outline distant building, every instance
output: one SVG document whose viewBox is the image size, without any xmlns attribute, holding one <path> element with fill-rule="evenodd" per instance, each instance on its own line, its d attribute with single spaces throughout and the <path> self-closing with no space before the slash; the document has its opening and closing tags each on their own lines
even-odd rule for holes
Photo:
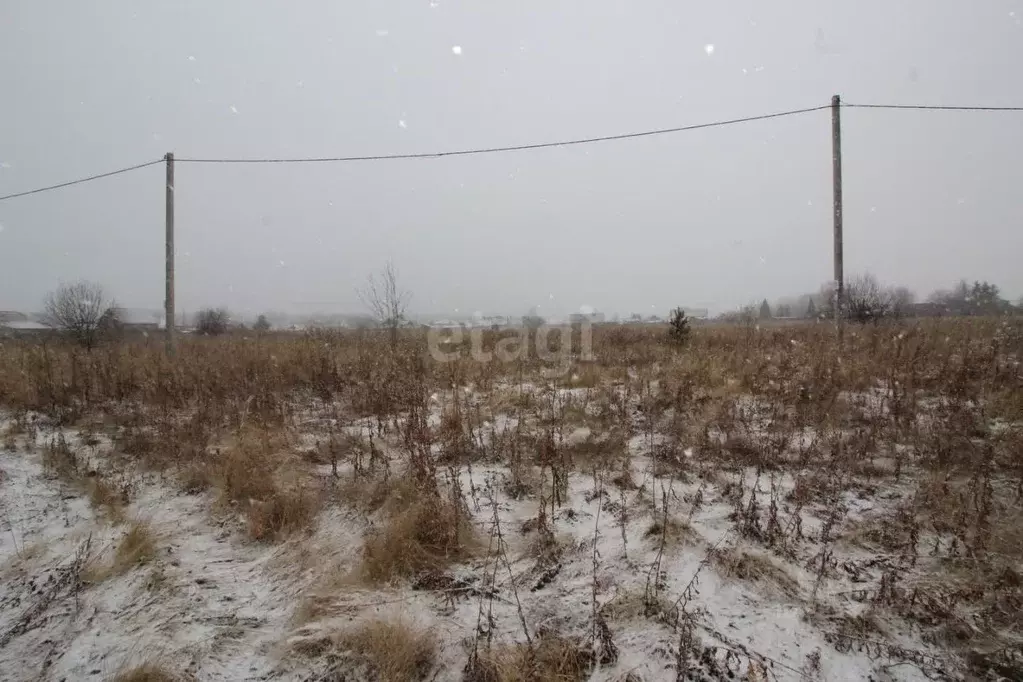
<svg viewBox="0 0 1023 682">
<path fill-rule="evenodd" d="M 598 311 L 593 311 L 591 312 L 585 312 L 573 313 L 569 315 L 569 322 L 572 324 L 581 324 L 585 323 L 594 324 L 603 323 L 605 320 L 605 314 Z"/>
<path fill-rule="evenodd" d="M 163 311 L 155 311 L 146 309 L 124 308 L 117 308 L 117 318 L 123 327 L 128 330 L 145 331 L 156 331 L 165 328 L 165 319 Z"/>
<path fill-rule="evenodd" d="M 52 329 L 49 325 L 28 319 L 27 316 L 21 316 L 25 319 L 16 319 L 6 318 L 10 321 L 0 321 L 0 337 L 32 336 L 52 331 Z"/>
<path fill-rule="evenodd" d="M 12 322 L 22 322 L 29 321 L 30 317 L 26 314 L 15 311 L 8 311 L 0 310 L 0 325 Z"/>
</svg>

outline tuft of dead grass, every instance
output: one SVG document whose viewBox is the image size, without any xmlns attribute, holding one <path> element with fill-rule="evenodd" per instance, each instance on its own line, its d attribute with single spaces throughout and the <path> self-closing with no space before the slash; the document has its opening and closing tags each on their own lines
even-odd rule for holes
<svg viewBox="0 0 1023 682">
<path fill-rule="evenodd" d="M 123 507 L 128 501 L 125 489 L 118 490 L 105 479 L 97 475 L 87 479 L 87 488 L 91 505 L 96 509 L 104 511 L 115 524 L 124 521 Z"/>
<path fill-rule="evenodd" d="M 167 667 L 155 662 L 148 662 L 119 671 L 111 678 L 110 682 L 190 682 L 195 679 L 190 675 L 170 671 Z"/>
<path fill-rule="evenodd" d="M 119 542 L 109 563 L 105 564 L 100 564 L 95 561 L 91 562 L 85 567 L 83 578 L 86 583 L 96 584 L 114 576 L 122 575 L 134 568 L 148 564 L 156 558 L 157 552 L 154 534 L 149 524 L 141 520 L 136 520 L 131 523 Z"/>
<path fill-rule="evenodd" d="M 655 519 L 644 533 L 644 537 L 657 543 L 663 539 L 665 548 L 676 548 L 695 541 L 698 537 L 696 533 L 688 523 L 671 518 L 667 518 L 666 527 L 663 516 Z"/>
<path fill-rule="evenodd" d="M 423 572 L 442 569 L 450 563 L 468 558 L 476 545 L 475 533 L 467 510 L 459 503 L 431 491 L 413 490 L 416 495 L 393 503 L 391 513 L 386 515 L 382 526 L 366 539 L 359 573 L 363 580 L 376 584 L 391 582 L 397 579 L 412 577 Z"/>
<path fill-rule="evenodd" d="M 364 666 L 372 679 L 382 682 L 412 682 L 425 679 L 435 665 L 437 642 L 432 632 L 415 628 L 402 621 L 381 618 L 367 621 L 350 629 L 322 637 L 300 639 L 291 646 L 297 653 L 314 656 L 318 656 L 331 652 L 333 658 L 340 656 L 344 660 L 331 671 L 340 679 L 346 679 L 341 668 Z"/>
<path fill-rule="evenodd" d="M 309 529 L 320 508 L 320 500 L 316 494 L 301 490 L 276 491 L 267 501 L 257 500 L 250 503 L 247 515 L 248 533 L 252 539 L 260 541 L 280 540 L 296 532 Z"/>
<path fill-rule="evenodd" d="M 593 665 L 593 653 L 579 642 L 556 633 L 546 633 L 535 641 L 532 647 L 524 643 L 498 646 L 485 651 L 480 651 L 477 658 L 471 660 L 464 679 L 468 682 L 581 682 L 588 677 Z"/>
<path fill-rule="evenodd" d="M 182 472 L 186 490 L 196 492 L 214 485 L 219 491 L 222 504 L 239 506 L 246 511 L 247 528 L 250 538 L 259 541 L 281 541 L 297 531 L 309 529 L 323 506 L 322 496 L 303 488 L 307 483 L 296 469 L 287 465 L 297 463 L 288 454 L 279 451 L 286 439 L 280 433 L 247 428 L 241 430 L 232 444 L 222 450 L 218 450 L 210 462 L 194 462 Z"/>
<path fill-rule="evenodd" d="M 799 594 L 799 584 L 787 571 L 765 555 L 736 549 L 719 549 L 712 552 L 712 562 L 724 575 L 771 587 L 778 590 L 784 595 L 790 598 L 796 598 Z"/>
</svg>

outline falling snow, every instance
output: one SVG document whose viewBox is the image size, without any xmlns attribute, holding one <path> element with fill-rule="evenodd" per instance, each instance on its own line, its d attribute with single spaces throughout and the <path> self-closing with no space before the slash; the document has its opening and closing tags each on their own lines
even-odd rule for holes
<svg viewBox="0 0 1023 682">
<path fill-rule="evenodd" d="M 452 47 L 452 50 L 453 54 L 457 55 L 461 55 L 462 53 L 462 47 L 457 45 Z"/>
<path fill-rule="evenodd" d="M 389 30 L 387 29 L 377 29 L 375 34 L 379 37 L 387 37 L 389 34 Z"/>
<path fill-rule="evenodd" d="M 188 55 L 188 60 L 193 62 L 197 60 L 196 59 L 194 56 L 190 55 L 189 57 Z"/>
<path fill-rule="evenodd" d="M 230 106 L 230 111 L 235 114 L 239 113 L 238 112 L 238 110 L 234 105 Z"/>
<path fill-rule="evenodd" d="M 399 120 L 398 122 L 398 126 L 403 129 L 407 128 L 407 124 L 405 120 Z"/>
<path fill-rule="evenodd" d="M 713 44 L 709 44 L 705 45 L 704 49 L 707 55 L 711 55 L 714 53 L 715 47 Z"/>
</svg>

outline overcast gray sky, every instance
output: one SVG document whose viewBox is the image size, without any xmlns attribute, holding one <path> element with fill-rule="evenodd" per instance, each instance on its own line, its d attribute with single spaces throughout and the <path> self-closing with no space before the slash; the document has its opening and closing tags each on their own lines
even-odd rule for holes
<svg viewBox="0 0 1023 682">
<path fill-rule="evenodd" d="M 4 0 L 0 11 L 0 195 L 175 154 L 179 157 L 329 156 L 404 153 L 549 141 L 676 126 L 826 104 L 835 92 L 850 102 L 1023 105 L 1023 1 L 918 0 L 683 2 L 677 0 L 495 1 L 441 0 L 159 3 Z M 177 167 L 178 308 L 220 304 L 239 310 L 360 310 L 353 288 L 391 258 L 421 312 L 568 312 L 587 304 L 609 312 L 663 312 L 678 304 L 719 309 L 814 289 L 831 276 L 830 116 L 823 111 L 772 120 L 621 142 L 487 156 L 343 164 L 245 166 L 181 164 Z M 870 270 L 886 282 L 905 284 L 923 295 L 960 277 L 990 279 L 1013 299 L 1023 293 L 1022 113 L 905 112 L 844 109 L 846 273 Z M 163 167 L 0 203 L 0 309 L 34 309 L 60 278 L 100 281 L 124 305 L 160 307 L 163 299 Z"/>
</svg>

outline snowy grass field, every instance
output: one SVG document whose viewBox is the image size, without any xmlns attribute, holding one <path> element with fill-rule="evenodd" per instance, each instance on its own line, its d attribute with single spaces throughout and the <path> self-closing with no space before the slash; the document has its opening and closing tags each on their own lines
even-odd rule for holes
<svg viewBox="0 0 1023 682">
<path fill-rule="evenodd" d="M 699 327 L 685 346 L 671 344 L 663 328 L 595 328 L 592 360 L 562 353 L 559 369 L 530 355 L 512 363 L 433 359 L 417 331 L 396 340 L 368 332 L 189 339 L 169 361 L 156 339 L 89 350 L 9 341 L 0 345 L 0 680 L 465 680 L 469 682 L 723 680 L 1023 680 L 1023 324 L 998 320 L 943 320 L 849 328 L 840 342 L 831 325 Z M 483 343 L 492 349 L 503 333 L 488 333 Z"/>
</svg>

